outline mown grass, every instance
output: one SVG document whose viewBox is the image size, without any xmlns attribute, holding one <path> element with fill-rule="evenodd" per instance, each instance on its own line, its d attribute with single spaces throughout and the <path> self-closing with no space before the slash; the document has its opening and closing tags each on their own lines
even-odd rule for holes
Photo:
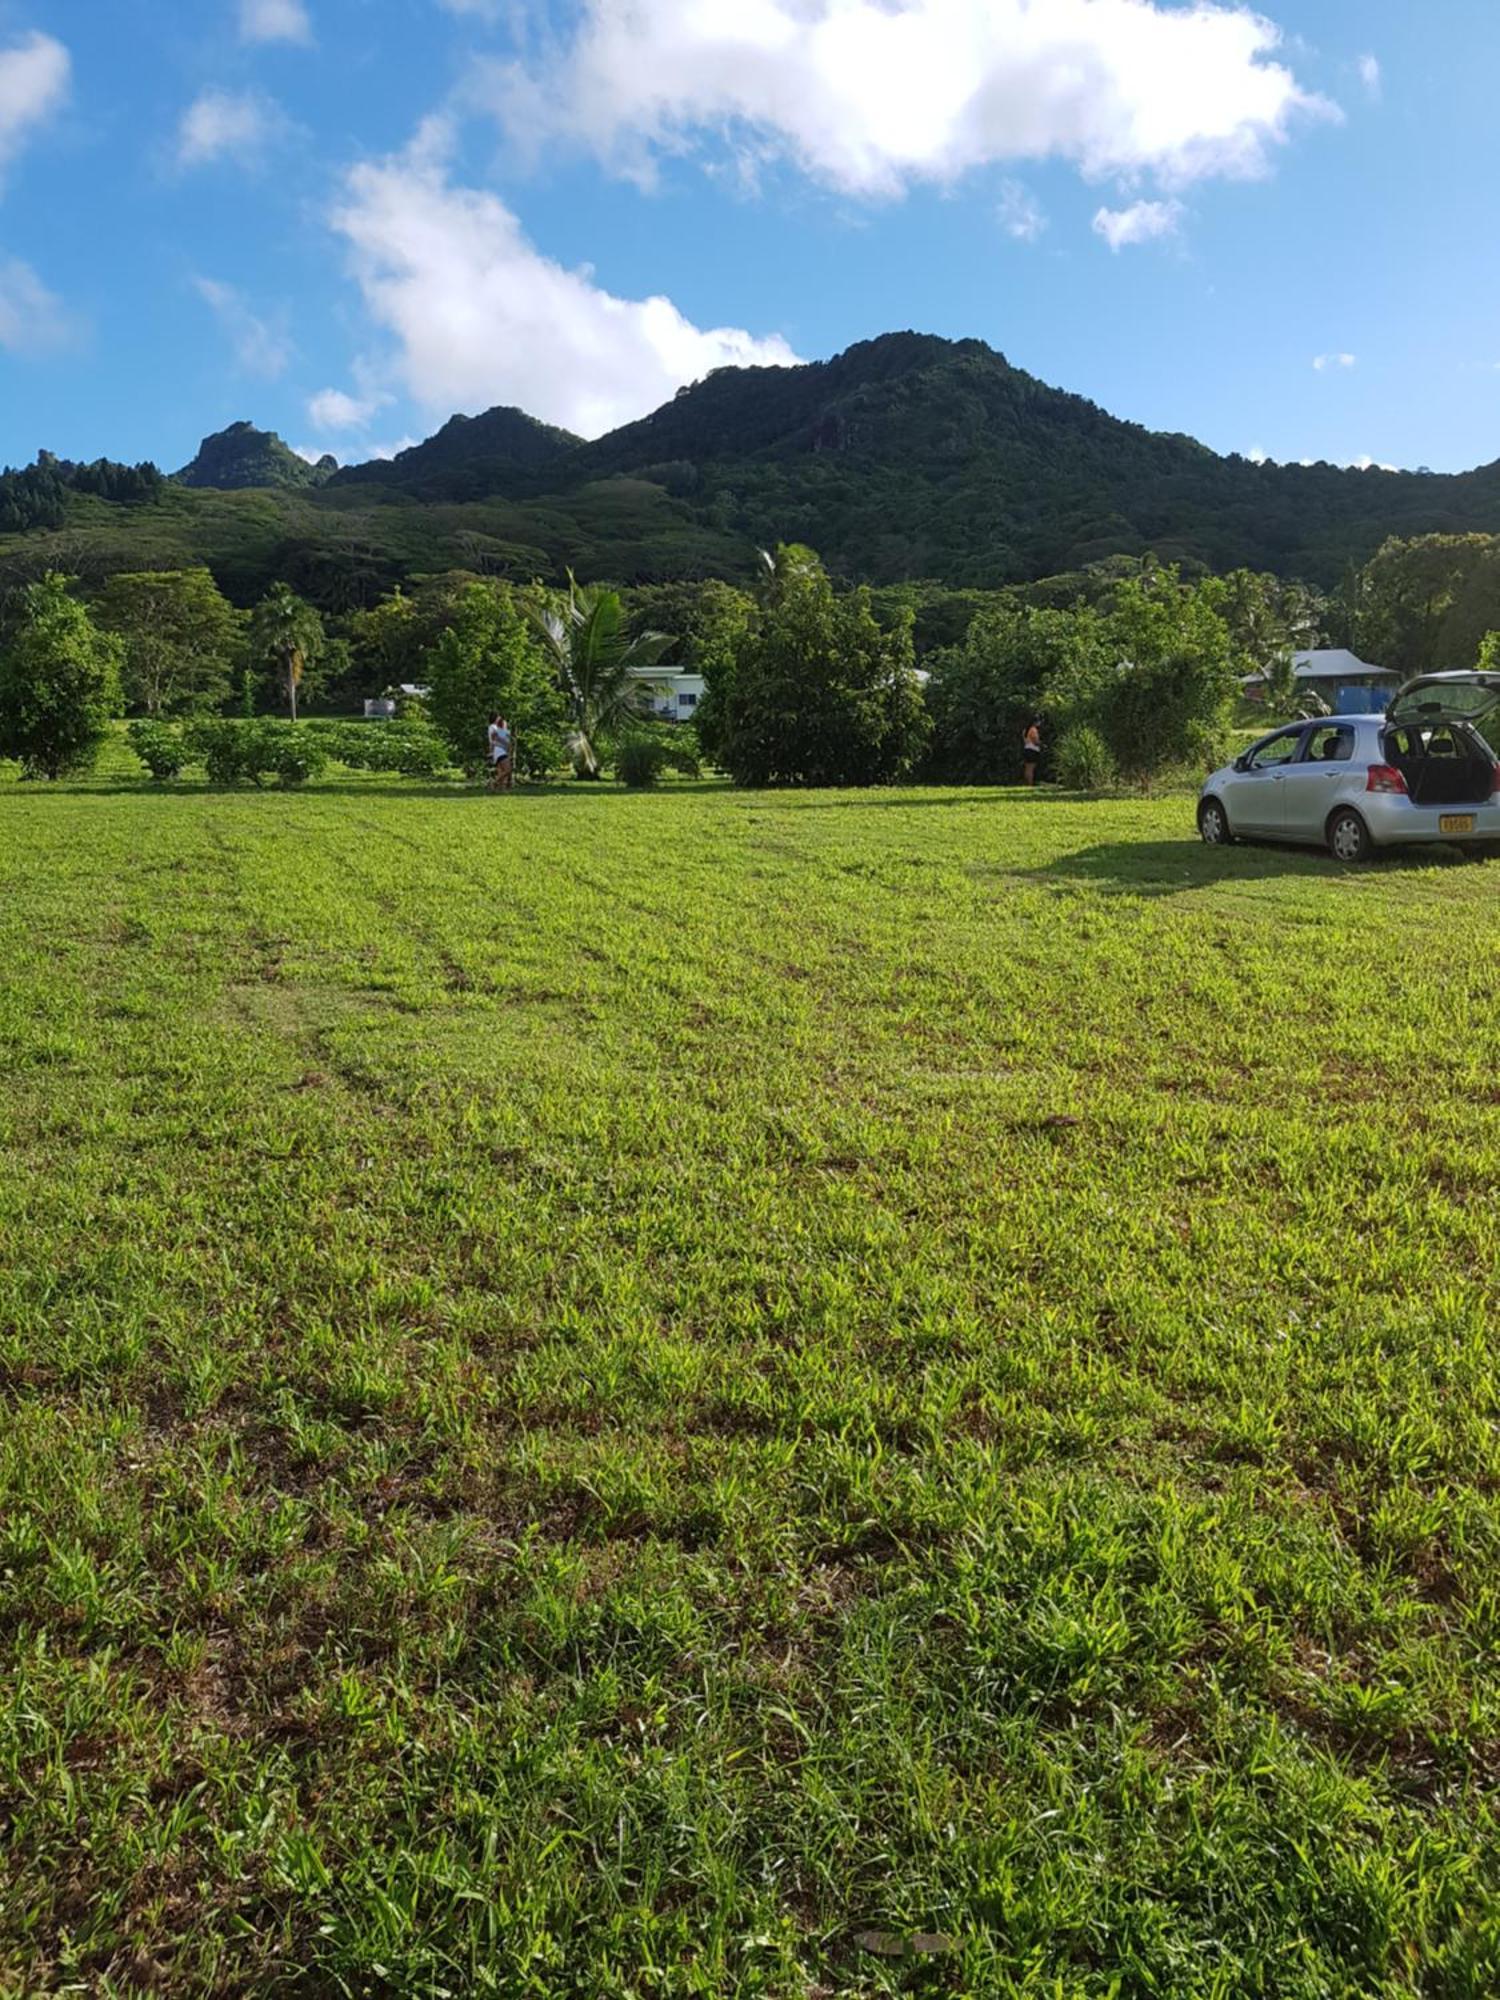
<svg viewBox="0 0 1500 2000">
<path fill-rule="evenodd" d="M 1500 1087 L 1494 873 L 1428 856 L 1345 875 L 1317 856 L 1196 847 L 1187 804 L 955 792 L 763 798 L 708 788 L 491 797 L 352 781 L 288 796 L 0 786 L 0 1991 L 679 1996 L 1490 1996 L 1500 1987 L 1498 1306 Z M 870 1947 L 918 1934 L 946 1948 L 891 1958 Z"/>
</svg>

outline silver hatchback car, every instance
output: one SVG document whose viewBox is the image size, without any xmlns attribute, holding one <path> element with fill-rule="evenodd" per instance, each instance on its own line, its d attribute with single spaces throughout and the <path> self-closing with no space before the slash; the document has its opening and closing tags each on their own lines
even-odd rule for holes
<svg viewBox="0 0 1500 2000">
<path fill-rule="evenodd" d="M 1206 781 L 1200 795 L 1197 825 L 1209 845 L 1250 837 L 1325 845 L 1339 861 L 1357 862 L 1388 845 L 1443 842 L 1484 851 L 1500 850 L 1500 762 L 1480 726 L 1500 737 L 1500 675 L 1473 672 L 1424 676 L 1402 688 L 1387 714 L 1340 716 L 1288 725 L 1267 735 Z"/>
</svg>

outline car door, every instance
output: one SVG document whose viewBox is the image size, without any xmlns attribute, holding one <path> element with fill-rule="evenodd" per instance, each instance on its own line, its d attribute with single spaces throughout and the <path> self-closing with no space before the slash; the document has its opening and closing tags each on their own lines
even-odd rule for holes
<svg viewBox="0 0 1500 2000">
<path fill-rule="evenodd" d="M 1232 829 L 1237 833 L 1281 834 L 1285 826 L 1285 774 L 1300 752 L 1307 725 L 1282 730 L 1256 744 L 1238 760 L 1225 786 L 1225 799 Z"/>
<path fill-rule="evenodd" d="M 1354 763 L 1357 745 L 1356 728 L 1349 722 L 1333 722 L 1315 725 L 1306 732 L 1298 757 L 1285 768 L 1281 789 L 1284 814 L 1283 828 L 1287 839 L 1321 841 L 1335 800 Z"/>
</svg>

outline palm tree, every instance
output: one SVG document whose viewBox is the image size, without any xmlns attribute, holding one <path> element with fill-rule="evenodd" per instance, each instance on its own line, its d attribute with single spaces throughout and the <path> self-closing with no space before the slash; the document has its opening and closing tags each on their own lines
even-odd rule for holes
<svg viewBox="0 0 1500 2000">
<path fill-rule="evenodd" d="M 548 603 L 535 614 L 535 624 L 552 662 L 569 709 L 571 725 L 570 750 L 578 775 L 596 780 L 600 774 L 600 748 L 604 740 L 630 721 L 643 719 L 651 713 L 650 685 L 641 671 L 656 666 L 672 641 L 656 631 L 626 637 L 623 605 L 617 592 L 601 587 L 580 587 L 570 573 L 567 597 L 559 603 Z"/>
<path fill-rule="evenodd" d="M 252 612 L 250 639 L 252 657 L 270 670 L 286 689 L 292 721 L 297 720 L 297 695 L 306 667 L 315 662 L 323 647 L 325 634 L 320 614 L 283 583 L 275 584 Z"/>
</svg>

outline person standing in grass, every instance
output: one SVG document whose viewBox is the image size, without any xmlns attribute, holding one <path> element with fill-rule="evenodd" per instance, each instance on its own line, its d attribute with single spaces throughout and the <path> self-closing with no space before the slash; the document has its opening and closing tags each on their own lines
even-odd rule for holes
<svg viewBox="0 0 1500 2000">
<path fill-rule="evenodd" d="M 1026 729 L 1023 740 L 1022 761 L 1023 784 L 1029 788 L 1035 786 L 1042 750 L 1040 718 L 1034 718 Z"/>
<path fill-rule="evenodd" d="M 503 715 L 498 718 L 497 749 L 495 772 L 495 788 L 509 792 L 513 787 L 513 735 L 508 721 Z"/>
</svg>

